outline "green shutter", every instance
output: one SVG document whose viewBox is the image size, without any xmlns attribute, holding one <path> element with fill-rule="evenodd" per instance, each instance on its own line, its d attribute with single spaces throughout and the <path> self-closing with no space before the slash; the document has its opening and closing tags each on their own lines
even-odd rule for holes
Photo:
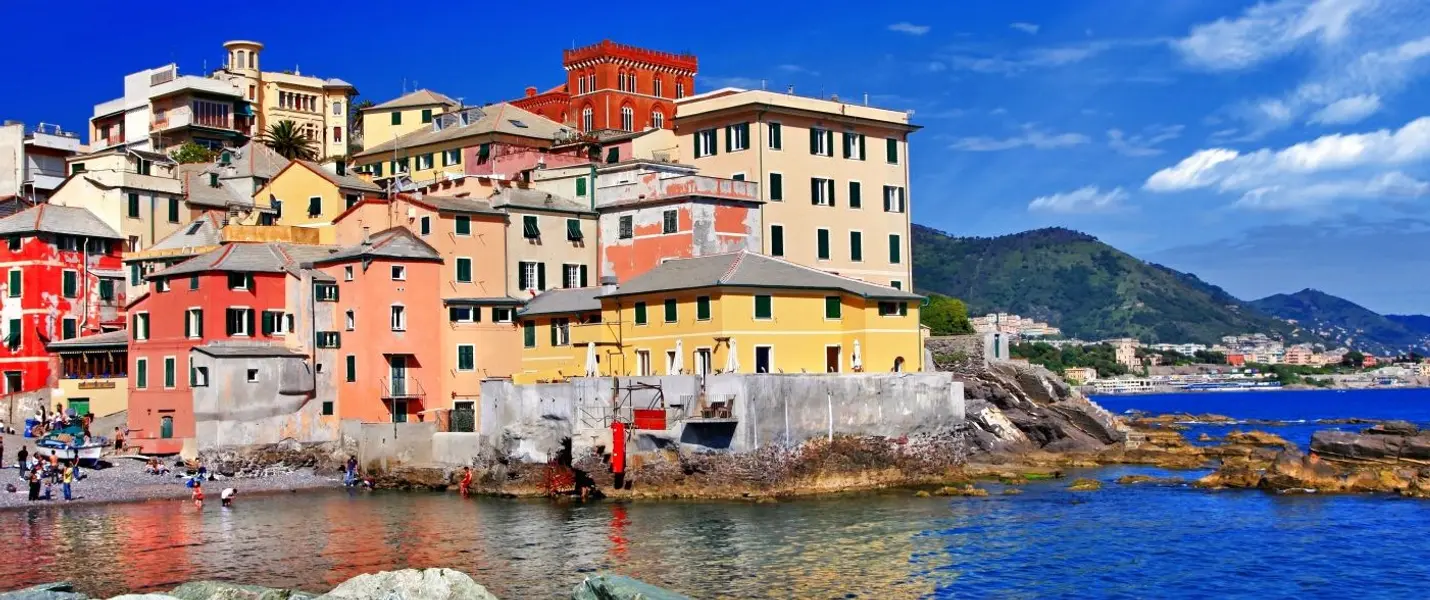
<svg viewBox="0 0 1430 600">
<path fill-rule="evenodd" d="M 128 216 L 132 218 L 140 218 L 140 210 L 139 193 L 129 193 L 127 196 L 128 212 Z"/>
<path fill-rule="evenodd" d="M 18 269 L 11 269 L 8 275 L 8 296 L 13 298 L 22 297 L 22 271 Z M 137 270 L 138 264 L 133 267 Z"/>
<path fill-rule="evenodd" d="M 817 258 L 821 260 L 828 260 L 830 257 L 830 249 L 829 230 L 825 229 L 817 229 Z"/>
<path fill-rule="evenodd" d="M 588 287 L 588 270 L 587 265 L 583 264 L 579 266 L 579 279 L 580 287 Z"/>
<path fill-rule="evenodd" d="M 136 387 L 142 389 L 147 387 L 147 360 L 141 360 L 136 361 Z"/>
<path fill-rule="evenodd" d="M 77 273 L 70 271 L 64 271 L 62 277 L 62 292 L 64 297 L 73 298 L 77 296 Z"/>
<path fill-rule="evenodd" d="M 185 338 L 193 337 L 192 325 L 191 320 L 189 316 L 189 312 L 187 311 L 185 312 L 184 325 Z"/>
<path fill-rule="evenodd" d="M 725 126 L 725 151 L 728 153 L 734 151 L 733 142 L 734 137 L 732 133 L 734 128 L 733 124 Z"/>
<path fill-rule="evenodd" d="M 553 348 L 559 346 L 557 320 L 553 318 L 549 322 L 549 330 L 550 344 Z"/>
<path fill-rule="evenodd" d="M 782 133 L 780 123 L 768 123 L 769 137 L 769 147 L 776 150 L 781 149 L 782 145 L 781 135 Z"/>
<path fill-rule="evenodd" d="M 62 323 L 62 339 L 71 339 L 76 337 L 77 322 L 73 319 L 65 319 Z"/>
<path fill-rule="evenodd" d="M 587 192 L 587 183 L 585 177 L 578 177 L 576 180 L 576 197 L 585 196 Z"/>
<path fill-rule="evenodd" d="M 379 162 L 369 166 L 370 171 L 374 178 L 378 178 L 382 177 L 383 173 L 383 164 Z"/>
<path fill-rule="evenodd" d="M 821 131 L 812 127 L 809 131 L 810 135 L 810 153 L 814 155 L 818 154 Z"/>
<path fill-rule="evenodd" d="M 781 173 L 769 173 L 769 200 L 774 201 L 783 201 L 783 191 L 782 186 L 783 178 Z"/>
<path fill-rule="evenodd" d="M 711 313 L 710 296 L 701 296 L 697 298 L 697 320 L 705 321 L 711 319 Z"/>
<path fill-rule="evenodd" d="M 819 205 L 819 198 L 821 183 L 818 178 L 811 178 L 810 194 L 812 205 Z"/>
<path fill-rule="evenodd" d="M 430 123 L 432 120 L 433 113 L 432 109 L 423 109 L 421 113 L 421 122 L 424 124 Z"/>
<path fill-rule="evenodd" d="M 458 258 L 456 262 L 457 272 L 457 281 L 462 282 L 472 282 L 472 269 L 471 259 L 465 258 Z"/>
<path fill-rule="evenodd" d="M 456 216 L 454 222 L 456 235 L 461 235 L 463 236 L 470 235 L 471 231 L 470 221 L 470 217 L 466 216 Z"/>
<path fill-rule="evenodd" d="M 401 111 L 393 111 L 391 114 L 391 125 L 401 125 L 402 121 L 402 115 Z"/>
<path fill-rule="evenodd" d="M 474 347 L 469 345 L 462 345 L 458 347 L 458 369 L 465 371 L 474 370 L 475 365 L 474 354 Z"/>
<path fill-rule="evenodd" d="M 890 138 L 886 140 L 886 161 L 891 164 L 898 164 L 898 140 Z"/>
<path fill-rule="evenodd" d="M 537 216 L 528 215 L 523 217 L 523 235 L 527 238 L 536 238 L 540 237 L 540 234 Z"/>
<path fill-rule="evenodd" d="M 584 238 L 581 229 L 579 219 L 567 219 L 567 236 L 569 241 L 578 241 Z"/>
<path fill-rule="evenodd" d="M 449 307 L 449 322 L 460 322 L 459 310 L 462 310 L 458 307 Z"/>
<path fill-rule="evenodd" d="M 544 262 L 540 263 L 537 263 L 537 290 L 547 290 L 546 283 L 546 271 Z"/>
<path fill-rule="evenodd" d="M 321 215 L 322 211 L 321 201 L 321 197 L 311 197 L 309 201 L 308 213 L 309 217 Z"/>
<path fill-rule="evenodd" d="M 608 164 L 615 164 L 621 161 L 620 160 L 619 147 L 611 147 L 607 149 L 605 161 Z"/>
<path fill-rule="evenodd" d="M 354 382 L 356 379 L 356 355 L 349 355 L 345 357 L 346 366 L 346 382 Z"/>
<path fill-rule="evenodd" d="M 850 231 L 850 260 L 853 262 L 862 262 L 862 233 L 857 231 Z"/>
<path fill-rule="evenodd" d="M 889 237 L 889 262 L 892 264 L 901 264 L 901 249 L 900 236 L 896 234 L 891 234 Z"/>
<path fill-rule="evenodd" d="M 636 325 L 645 325 L 647 322 L 647 318 L 646 303 L 642 302 L 637 302 L 634 306 L 634 317 Z"/>
<path fill-rule="evenodd" d="M 174 359 L 164 358 L 164 387 L 169 388 L 174 387 L 176 383 L 176 362 Z"/>
<path fill-rule="evenodd" d="M 850 193 L 849 206 L 852 208 L 862 208 L 862 192 L 860 182 L 854 181 L 849 182 L 849 195 Z"/>
<path fill-rule="evenodd" d="M 15 319 L 10 319 L 7 334 L 7 344 L 12 350 L 20 346 L 23 336 L 22 320 L 17 318 Z"/>
<path fill-rule="evenodd" d="M 264 311 L 262 315 L 262 334 L 269 337 L 274 331 L 274 315 L 268 311 Z"/>
<path fill-rule="evenodd" d="M 827 319 L 836 320 L 841 318 L 841 300 L 839 296 L 827 296 L 825 299 L 825 318 Z"/>
<path fill-rule="evenodd" d="M 864 161 L 866 158 L 866 145 L 865 136 L 862 134 L 860 134 L 857 139 L 859 150 L 859 160 Z"/>
<path fill-rule="evenodd" d="M 179 200 L 172 197 L 168 199 L 168 220 L 176 224 L 179 220 Z"/>
<path fill-rule="evenodd" d="M 678 317 L 677 302 L 675 299 L 666 299 L 664 302 L 664 322 L 671 323 L 676 322 Z"/>
<path fill-rule="evenodd" d="M 101 279 L 99 285 L 100 299 L 103 301 L 113 301 L 115 298 L 114 285 L 114 281 L 110 279 Z"/>
<path fill-rule="evenodd" d="M 150 339 L 150 318 L 148 313 L 146 313 L 140 324 L 142 332 L 143 339 L 147 340 Z"/>
<path fill-rule="evenodd" d="M 536 325 L 534 321 L 523 321 L 524 348 L 532 348 L 536 347 Z"/>
<path fill-rule="evenodd" d="M 770 252 L 772 256 L 781 257 L 784 255 L 783 235 L 783 225 L 772 225 L 770 233 L 771 238 L 770 245 Z"/>
<path fill-rule="evenodd" d="M 772 318 L 772 297 L 768 295 L 757 295 L 755 298 L 755 319 L 768 319 Z"/>
<path fill-rule="evenodd" d="M 852 158 L 852 148 L 854 139 L 852 134 L 848 132 L 843 132 L 842 134 L 843 158 L 847 159 Z"/>
<path fill-rule="evenodd" d="M 130 285 L 136 286 L 142 284 L 142 277 L 141 268 L 139 263 L 133 263 L 130 267 Z"/>
</svg>

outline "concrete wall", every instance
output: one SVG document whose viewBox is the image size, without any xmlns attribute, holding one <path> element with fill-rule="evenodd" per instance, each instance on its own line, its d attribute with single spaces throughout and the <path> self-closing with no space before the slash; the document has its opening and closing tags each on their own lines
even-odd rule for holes
<svg viewBox="0 0 1430 600">
<path fill-rule="evenodd" d="M 357 458 L 362 469 L 388 469 L 399 464 L 430 464 L 433 460 L 434 441 L 437 435 L 436 424 L 432 422 L 410 423 L 363 423 L 355 421 L 343 421 L 340 427 L 344 445 L 357 448 Z"/>
<path fill-rule="evenodd" d="M 192 352 L 190 359 L 195 367 L 208 367 L 209 385 L 192 387 L 195 422 L 195 437 L 200 451 L 220 447 L 278 443 L 288 438 L 303 442 L 335 441 L 339 434 L 338 417 L 321 415 L 321 403 L 311 396 L 312 380 L 305 357 L 219 358 L 200 352 Z M 258 369 L 257 382 L 247 381 L 247 369 Z"/>
</svg>

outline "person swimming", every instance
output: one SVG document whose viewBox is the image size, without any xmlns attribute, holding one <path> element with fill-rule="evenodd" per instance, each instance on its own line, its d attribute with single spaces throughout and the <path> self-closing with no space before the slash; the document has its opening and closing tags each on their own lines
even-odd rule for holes
<svg viewBox="0 0 1430 600">
<path fill-rule="evenodd" d="M 192 498 L 196 508 L 202 509 L 204 501 L 204 493 L 201 482 L 196 481 L 193 486 Z"/>
</svg>

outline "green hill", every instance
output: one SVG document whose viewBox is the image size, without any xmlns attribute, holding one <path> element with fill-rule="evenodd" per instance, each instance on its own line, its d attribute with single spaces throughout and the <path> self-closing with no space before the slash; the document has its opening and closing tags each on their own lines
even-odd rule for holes
<svg viewBox="0 0 1430 600">
<path fill-rule="evenodd" d="M 1003 311 L 1043 320 L 1062 329 L 1064 336 L 1095 340 L 1129 335 L 1150 343 L 1171 342 L 1217 343 L 1221 336 L 1259 332 L 1293 341 L 1318 341 L 1322 340 L 1246 305 L 1218 287 L 1189 274 L 1139 260 L 1088 235 L 1059 227 L 991 238 L 958 237 L 916 224 L 913 228 L 914 279 L 919 290 L 949 295 L 964 300 L 971 316 Z"/>
<path fill-rule="evenodd" d="M 1311 289 L 1305 289 L 1293 294 L 1278 294 L 1249 302 L 1257 309 L 1280 318 L 1294 320 L 1301 326 L 1338 344 L 1381 355 L 1396 355 L 1415 350 L 1423 353 L 1430 344 L 1430 334 L 1417 330 L 1424 317 L 1417 319 L 1413 316 L 1388 318 L 1342 298 Z"/>
</svg>

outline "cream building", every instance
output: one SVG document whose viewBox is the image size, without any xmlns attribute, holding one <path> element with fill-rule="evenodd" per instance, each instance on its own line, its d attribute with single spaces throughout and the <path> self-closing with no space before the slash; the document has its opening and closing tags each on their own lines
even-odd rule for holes
<svg viewBox="0 0 1430 600">
<path fill-rule="evenodd" d="M 364 149 L 394 140 L 409 133 L 425 128 L 432 128 L 431 124 L 435 116 L 459 108 L 460 104 L 451 98 L 431 90 L 421 89 L 404 95 L 395 99 L 363 109 L 360 115 L 362 126 L 362 145 Z"/>
<path fill-rule="evenodd" d="M 525 300 L 545 290 L 595 286 L 598 278 L 595 268 L 597 253 L 597 214 L 585 205 L 544 191 L 527 189 L 505 188 L 488 199 L 492 207 L 509 214 L 506 230 L 507 296 Z"/>
<path fill-rule="evenodd" d="M 260 55 L 264 47 L 260 42 L 238 40 L 224 43 L 227 57 L 224 67 L 213 74 L 214 78 L 231 83 L 257 116 L 251 135 L 256 137 L 281 120 L 292 120 L 309 139 L 314 141 L 318 160 L 348 155 L 349 120 L 348 116 L 349 104 L 358 91 L 350 84 L 336 77 L 327 79 L 301 74 L 296 65 L 292 72 L 261 71 Z"/>
<path fill-rule="evenodd" d="M 908 113 L 773 92 L 727 88 L 677 100 L 676 127 L 681 162 L 698 167 L 704 176 L 759 181 L 763 201 L 763 253 L 827 271 L 881 285 L 911 290 L 908 136 L 919 127 L 910 123 Z"/>
<path fill-rule="evenodd" d="M 190 220 L 191 216 L 184 202 L 184 191 L 178 175 L 178 165 L 165 155 L 151 152 L 117 148 L 68 158 L 70 176 L 50 197 L 51 204 L 86 208 L 126 238 L 128 252 L 143 250 L 177 230 Z"/>
</svg>

